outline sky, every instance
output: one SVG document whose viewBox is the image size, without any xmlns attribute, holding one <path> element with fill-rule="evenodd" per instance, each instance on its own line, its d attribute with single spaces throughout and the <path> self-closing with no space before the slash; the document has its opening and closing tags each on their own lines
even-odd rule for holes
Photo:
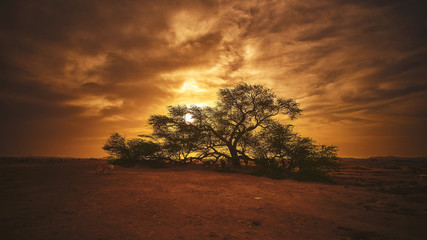
<svg viewBox="0 0 427 240">
<path fill-rule="evenodd" d="M 84 0 L 62 1 L 55 0 L 19 1 L 5 0 L 0 5 L 0 156 L 45 156 L 100 157 L 107 155 L 101 148 L 111 133 L 118 132 L 129 138 L 151 131 L 146 119 L 153 114 L 165 114 L 167 106 L 179 104 L 214 105 L 218 88 L 232 87 L 240 83 L 261 84 L 273 89 L 278 97 L 296 99 L 304 113 L 299 119 L 290 122 L 301 135 L 313 138 L 318 143 L 338 146 L 340 157 L 395 156 L 415 157 L 427 155 L 427 24 L 422 16 L 426 8 L 422 1 L 364 0 L 330 0 L 232 1 L 108 0 Z"/>
</svg>

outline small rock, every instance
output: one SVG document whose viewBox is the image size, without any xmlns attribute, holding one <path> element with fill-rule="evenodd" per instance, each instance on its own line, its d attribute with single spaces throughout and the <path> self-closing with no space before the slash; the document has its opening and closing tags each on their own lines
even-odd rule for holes
<svg viewBox="0 0 427 240">
<path fill-rule="evenodd" d="M 218 238 L 219 237 L 216 233 L 212 232 L 211 231 L 208 235 L 207 233 L 207 237 L 214 238 Z"/>
<path fill-rule="evenodd" d="M 256 226 L 260 226 L 261 225 L 261 221 L 257 220 L 253 220 L 252 223 L 252 225 Z"/>
</svg>

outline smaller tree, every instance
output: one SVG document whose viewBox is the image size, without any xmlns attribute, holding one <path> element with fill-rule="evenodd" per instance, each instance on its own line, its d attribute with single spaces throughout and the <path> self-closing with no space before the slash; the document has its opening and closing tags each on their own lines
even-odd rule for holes
<svg viewBox="0 0 427 240">
<path fill-rule="evenodd" d="M 137 161 L 142 161 L 150 159 L 153 156 L 157 153 L 160 149 L 159 145 L 150 141 L 146 141 L 142 139 L 138 138 L 134 138 L 127 141 L 127 145 L 129 153 L 129 158 L 134 159 Z"/>
<path fill-rule="evenodd" d="M 273 170 L 281 169 L 288 173 L 296 173 L 306 175 L 324 175 L 331 171 L 337 170 L 339 166 L 338 161 L 336 146 L 316 145 L 312 139 L 300 136 L 293 132 L 293 125 L 284 125 L 274 121 L 271 121 L 268 126 L 258 133 L 252 140 L 253 155 L 255 156 L 254 161 L 258 169 L 268 170 Z"/>
<path fill-rule="evenodd" d="M 279 166 L 283 167 L 283 162 L 289 158 L 289 154 L 290 146 L 296 134 L 293 131 L 293 126 L 288 124 L 288 125 L 281 124 L 275 121 L 270 121 L 268 125 L 259 132 L 255 137 L 252 143 L 252 148 L 254 152 L 256 165 L 261 168 L 278 168 Z"/>
<path fill-rule="evenodd" d="M 292 142 L 289 161 L 288 160 L 288 165 L 292 166 L 291 170 L 298 168 L 299 172 L 307 174 L 320 174 L 329 172 L 337 170 L 339 166 L 338 162 L 337 151 L 336 146 L 316 145 L 314 141 L 309 138 L 305 138 L 297 136 L 295 140 Z"/>
<path fill-rule="evenodd" d="M 109 158 L 111 163 L 121 165 L 128 167 L 133 166 L 138 163 L 142 164 L 156 154 L 160 150 L 160 146 L 155 143 L 150 141 L 146 141 L 140 138 L 135 138 L 127 140 L 122 136 L 118 133 L 113 133 L 107 141 L 103 148 L 105 150 L 110 154 Z"/>
<path fill-rule="evenodd" d="M 112 134 L 111 134 L 110 138 L 107 141 L 103 148 L 110 156 L 108 157 L 111 159 L 122 159 L 127 157 L 128 155 L 128 149 L 126 145 L 126 141 L 125 138 L 118 133 L 117 132 Z"/>
</svg>

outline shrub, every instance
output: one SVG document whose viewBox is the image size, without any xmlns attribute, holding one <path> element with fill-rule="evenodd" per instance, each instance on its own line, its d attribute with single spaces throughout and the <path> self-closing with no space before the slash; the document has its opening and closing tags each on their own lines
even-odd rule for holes
<svg viewBox="0 0 427 240">
<path fill-rule="evenodd" d="M 105 150 L 109 153 L 109 162 L 113 164 L 120 165 L 127 167 L 131 167 L 137 164 L 142 164 L 155 165 L 152 161 L 160 161 L 159 159 L 154 157 L 156 153 L 160 151 L 159 145 L 155 143 L 150 141 L 146 141 L 140 138 L 136 138 L 127 140 L 122 136 L 118 133 L 113 133 L 107 141 L 103 148 Z"/>
</svg>

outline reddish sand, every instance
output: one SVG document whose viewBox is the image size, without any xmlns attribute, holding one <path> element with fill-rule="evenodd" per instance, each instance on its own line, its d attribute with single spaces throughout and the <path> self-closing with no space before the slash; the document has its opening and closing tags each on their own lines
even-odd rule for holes
<svg viewBox="0 0 427 240">
<path fill-rule="evenodd" d="M 427 235 L 427 181 L 420 178 L 420 174 L 427 174 L 427 161 L 396 161 L 380 159 L 376 160 L 344 160 L 344 170 L 335 176 L 337 185 L 289 180 L 276 180 L 237 173 L 223 173 L 209 170 L 176 168 L 172 169 L 127 168 L 117 167 L 112 175 L 96 175 L 95 171 L 101 160 L 32 160 L 25 162 L 0 160 L 0 229 L 0 239 L 163 239 L 424 239 Z"/>
</svg>

